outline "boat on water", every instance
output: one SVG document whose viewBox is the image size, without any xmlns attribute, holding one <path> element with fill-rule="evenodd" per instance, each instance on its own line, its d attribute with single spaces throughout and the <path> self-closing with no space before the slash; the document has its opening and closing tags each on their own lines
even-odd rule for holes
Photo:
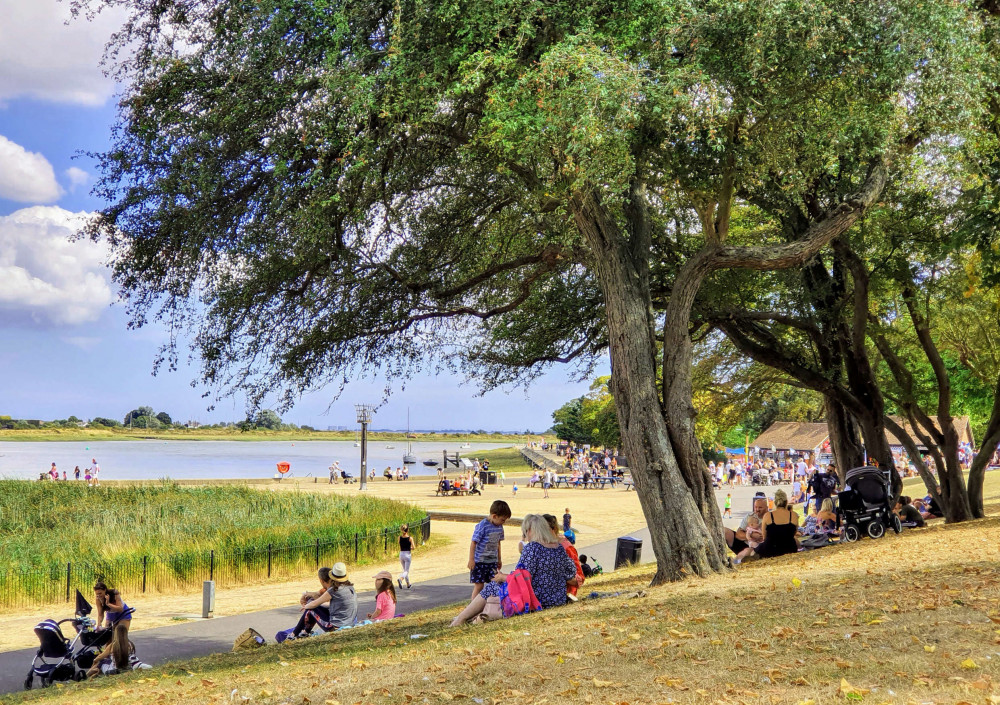
<svg viewBox="0 0 1000 705">
<path fill-rule="evenodd" d="M 385 446 L 386 449 L 395 449 L 395 446 L 390 444 Z"/>
<path fill-rule="evenodd" d="M 408 439 L 407 442 L 407 450 L 403 457 L 403 465 L 412 465 L 417 462 L 417 458 L 412 452 L 412 445 Z M 406 438 L 410 439 L 410 424 L 409 407 L 407 410 L 407 427 Z"/>
<path fill-rule="evenodd" d="M 467 442 L 460 446 L 461 449 L 470 449 L 471 447 L 471 443 Z"/>
<path fill-rule="evenodd" d="M 434 460 L 424 460 L 422 465 L 429 467 L 434 467 L 438 465 L 438 461 Z"/>
</svg>

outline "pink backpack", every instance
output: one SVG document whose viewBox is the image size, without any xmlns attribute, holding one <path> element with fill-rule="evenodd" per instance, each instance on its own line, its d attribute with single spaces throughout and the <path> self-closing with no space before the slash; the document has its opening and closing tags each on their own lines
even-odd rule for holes
<svg viewBox="0 0 1000 705">
<path fill-rule="evenodd" d="M 502 611 L 504 617 L 541 610 L 542 607 L 534 593 L 531 583 L 530 573 L 524 569 L 516 569 L 508 575 L 500 594 Z"/>
</svg>

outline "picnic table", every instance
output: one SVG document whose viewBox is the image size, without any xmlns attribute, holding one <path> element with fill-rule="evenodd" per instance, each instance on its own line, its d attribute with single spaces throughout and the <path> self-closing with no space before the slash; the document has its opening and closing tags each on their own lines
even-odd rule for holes
<svg viewBox="0 0 1000 705">
<path fill-rule="evenodd" d="M 593 488 L 598 486 L 602 489 L 609 484 L 614 487 L 617 482 L 622 482 L 618 478 L 611 476 L 599 476 L 591 477 L 585 482 L 582 476 L 575 479 L 570 475 L 557 475 L 555 483 L 556 488 L 563 484 L 567 488 L 580 486 Z"/>
</svg>

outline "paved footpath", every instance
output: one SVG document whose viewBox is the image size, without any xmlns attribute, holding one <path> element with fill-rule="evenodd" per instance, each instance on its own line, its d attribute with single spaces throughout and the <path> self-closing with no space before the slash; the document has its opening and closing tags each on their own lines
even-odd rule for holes
<svg viewBox="0 0 1000 705">
<path fill-rule="evenodd" d="M 133 632 L 131 636 L 141 660 L 156 666 L 172 661 L 184 660 L 231 650 L 234 640 L 249 627 L 253 627 L 272 643 L 275 632 L 294 626 L 299 616 L 298 604 L 264 611 L 226 617 L 221 617 Z M 416 584 L 410 589 L 397 590 L 399 612 L 409 614 L 422 610 L 467 601 L 471 591 L 467 572 Z M 0 653 L 0 694 L 20 691 L 37 648 Z M 617 541 L 613 540 L 579 549 L 581 553 L 594 558 L 609 572 L 613 569 Z M 654 556 L 649 544 L 649 531 L 644 528 L 629 535 L 643 540 L 641 563 L 654 562 Z M 366 614 L 374 610 L 374 592 L 359 592 L 358 614 Z M 52 615 L 57 620 L 71 615 Z M 136 614 L 136 620 L 141 620 L 141 614 Z M 419 572 L 419 561 L 414 566 Z"/>
</svg>

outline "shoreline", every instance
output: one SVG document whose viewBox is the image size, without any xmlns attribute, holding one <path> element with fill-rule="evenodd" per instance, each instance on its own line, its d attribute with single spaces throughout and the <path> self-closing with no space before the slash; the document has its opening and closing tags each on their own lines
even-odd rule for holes
<svg viewBox="0 0 1000 705">
<path fill-rule="evenodd" d="M 168 429 L 160 430 L 132 429 L 40 429 L 0 429 L 0 442 L 59 442 L 134 441 L 150 440 L 163 441 L 231 441 L 236 442 L 291 441 L 299 442 L 314 441 L 341 442 L 357 440 L 354 432 L 342 431 L 275 431 L 257 430 L 249 431 L 210 429 Z M 405 431 L 379 431 L 368 433 L 368 442 L 415 442 L 503 443 L 522 446 L 525 442 L 537 440 L 539 435 L 511 434 L 467 434 L 443 432 L 411 433 L 409 439 Z"/>
</svg>

